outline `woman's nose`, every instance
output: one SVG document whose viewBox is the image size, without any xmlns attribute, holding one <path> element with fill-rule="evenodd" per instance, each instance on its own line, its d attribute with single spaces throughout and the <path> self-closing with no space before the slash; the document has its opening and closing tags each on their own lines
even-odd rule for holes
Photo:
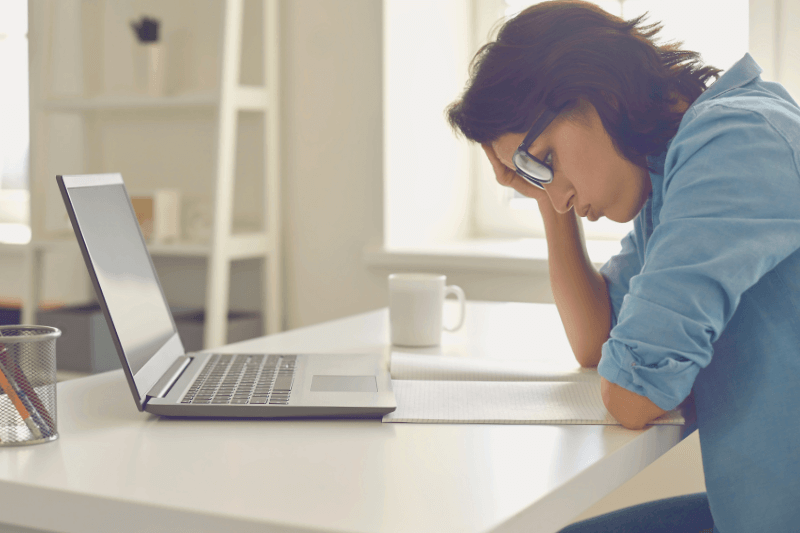
<svg viewBox="0 0 800 533">
<path fill-rule="evenodd" d="M 555 209 L 559 214 L 563 214 L 569 211 L 573 207 L 575 199 L 575 193 L 571 186 L 567 187 L 555 183 L 545 186 L 545 189 L 550 198 L 551 202 Z"/>
</svg>

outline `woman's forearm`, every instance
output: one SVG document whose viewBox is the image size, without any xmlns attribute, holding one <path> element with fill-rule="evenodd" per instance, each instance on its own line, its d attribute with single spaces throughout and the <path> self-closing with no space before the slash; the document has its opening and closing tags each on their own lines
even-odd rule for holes
<svg viewBox="0 0 800 533">
<path fill-rule="evenodd" d="M 581 227 L 573 209 L 563 215 L 556 212 L 549 200 L 545 198 L 539 202 L 540 209 L 544 222 L 548 247 L 548 260 L 551 286 L 555 302 L 575 357 L 582 366 L 595 366 L 599 363 L 602 345 L 609 337 L 611 322 L 611 311 L 607 287 L 604 278 L 593 266 L 588 256 Z"/>
</svg>

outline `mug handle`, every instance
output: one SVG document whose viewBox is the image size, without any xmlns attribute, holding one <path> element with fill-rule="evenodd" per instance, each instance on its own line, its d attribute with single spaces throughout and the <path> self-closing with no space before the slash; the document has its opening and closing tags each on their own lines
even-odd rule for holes
<svg viewBox="0 0 800 533">
<path fill-rule="evenodd" d="M 465 316 L 465 293 L 458 285 L 445 286 L 445 294 L 444 292 L 445 299 L 450 294 L 457 296 L 460 307 L 460 318 L 458 324 L 452 328 L 448 328 L 447 326 L 443 326 L 444 331 L 453 332 L 461 328 L 464 322 Z"/>
</svg>

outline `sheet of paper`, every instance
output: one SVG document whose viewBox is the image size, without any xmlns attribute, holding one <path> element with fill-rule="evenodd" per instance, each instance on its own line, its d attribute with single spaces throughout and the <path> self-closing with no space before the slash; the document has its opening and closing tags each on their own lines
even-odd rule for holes
<svg viewBox="0 0 800 533">
<path fill-rule="evenodd" d="M 608 412 L 602 401 L 599 382 L 515 382 L 408 380 L 392 380 L 398 407 L 395 411 L 384 416 L 382 422 L 445 423 L 557 424 L 600 424 L 613 425 L 618 423 Z M 681 425 L 685 422 L 680 412 L 676 410 L 665 414 L 652 423 Z"/>
<path fill-rule="evenodd" d="M 599 375 L 595 369 L 581 368 L 576 361 L 574 366 L 559 364 L 546 365 L 541 362 L 513 361 L 411 353 L 394 350 L 391 355 L 391 375 L 393 380 L 424 380 L 493 381 L 576 381 L 599 382 Z"/>
</svg>

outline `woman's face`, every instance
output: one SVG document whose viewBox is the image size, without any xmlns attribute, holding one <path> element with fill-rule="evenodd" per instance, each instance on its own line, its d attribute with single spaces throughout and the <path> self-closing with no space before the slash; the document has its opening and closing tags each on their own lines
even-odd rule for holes
<svg viewBox="0 0 800 533">
<path fill-rule="evenodd" d="M 594 222 L 602 216 L 617 222 L 627 222 L 634 219 L 646 201 L 651 189 L 650 177 L 647 170 L 630 162 L 616 151 L 594 107 L 589 102 L 583 102 L 581 108 L 572 112 L 576 119 L 569 118 L 563 114 L 553 121 L 528 149 L 529 153 L 542 161 L 547 161 L 550 156 L 554 175 L 553 181 L 544 188 L 557 213 L 565 213 L 575 206 L 579 216 L 584 216 Z M 513 153 L 526 136 L 522 134 L 505 134 L 491 145 L 501 162 L 511 169 L 515 169 L 512 160 Z"/>
</svg>

